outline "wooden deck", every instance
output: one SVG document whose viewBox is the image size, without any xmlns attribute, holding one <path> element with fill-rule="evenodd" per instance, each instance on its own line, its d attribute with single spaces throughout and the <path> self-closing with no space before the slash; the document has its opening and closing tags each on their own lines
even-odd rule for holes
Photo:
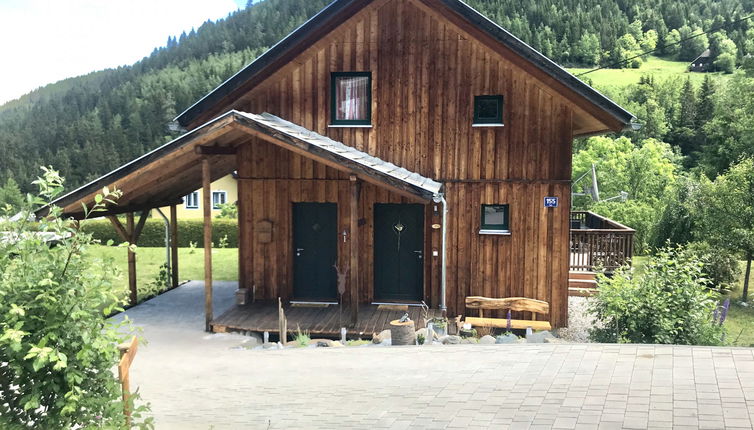
<svg viewBox="0 0 754 430">
<path fill-rule="evenodd" d="M 372 334 L 388 328 L 388 323 L 392 320 L 398 319 L 407 311 L 403 310 L 381 308 L 377 305 L 360 305 L 358 322 L 354 327 L 350 326 L 350 313 L 348 308 L 343 308 L 342 313 L 338 305 L 320 306 L 297 305 L 287 304 L 284 308 L 289 333 L 295 333 L 297 328 L 313 337 L 340 338 L 341 327 L 347 327 L 349 337 L 371 338 Z M 268 332 L 276 336 L 278 335 L 278 307 L 276 302 L 258 302 L 242 306 L 236 305 L 211 322 L 212 332 L 246 331 L 257 332 Z M 417 321 L 421 318 L 422 308 L 415 306 L 409 306 L 408 311 L 411 319 Z M 439 317 L 442 312 L 438 309 L 429 309 L 429 317 Z"/>
</svg>

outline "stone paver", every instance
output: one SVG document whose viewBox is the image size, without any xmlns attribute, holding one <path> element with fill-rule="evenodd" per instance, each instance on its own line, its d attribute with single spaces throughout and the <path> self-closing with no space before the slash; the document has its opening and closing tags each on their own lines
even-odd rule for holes
<svg viewBox="0 0 754 430">
<path fill-rule="evenodd" d="M 138 386 L 143 399 L 151 403 L 157 429 L 330 429 L 337 428 L 398 429 L 485 428 L 504 429 L 556 428 L 560 429 L 679 428 L 751 428 L 754 415 L 754 350 L 746 348 L 579 344 L 465 345 L 414 347 L 363 347 L 300 349 L 265 351 L 247 349 L 251 338 L 238 335 L 210 335 L 203 332 L 203 285 L 193 282 L 125 312 L 140 327 L 149 343 L 140 349 L 132 368 L 131 383 Z M 215 289 L 215 308 L 218 313 L 233 304 L 234 283 L 219 283 Z"/>
</svg>

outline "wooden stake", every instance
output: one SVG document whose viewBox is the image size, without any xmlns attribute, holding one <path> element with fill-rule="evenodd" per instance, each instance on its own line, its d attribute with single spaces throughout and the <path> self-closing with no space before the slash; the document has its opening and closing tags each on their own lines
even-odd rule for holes
<svg viewBox="0 0 754 430">
<path fill-rule="evenodd" d="M 212 212 L 211 185 L 211 172 L 209 159 L 206 157 L 202 159 L 203 204 L 204 224 L 204 258 L 205 280 L 205 330 L 209 332 L 211 328 L 211 322 L 213 318 L 212 296 L 213 292 L 212 287 L 212 222 L 211 218 Z"/>
<path fill-rule="evenodd" d="M 179 282 L 178 259 L 178 230 L 177 209 L 177 205 L 171 205 L 170 210 L 171 242 L 170 240 L 171 250 L 171 258 L 172 280 L 172 287 L 177 288 Z"/>
<path fill-rule="evenodd" d="M 350 265 L 349 270 L 350 275 L 351 305 L 351 323 L 355 326 L 358 321 L 359 293 L 359 277 L 360 273 L 359 266 L 359 248 L 358 213 L 361 181 L 354 175 L 350 175 L 351 192 L 350 201 Z"/>
<path fill-rule="evenodd" d="M 131 409 L 129 404 L 130 390 L 130 367 L 136 355 L 138 344 L 138 339 L 134 336 L 130 343 L 125 343 L 118 346 L 121 358 L 118 367 L 119 379 L 122 386 L 122 397 L 124 405 L 124 411 L 126 422 L 126 428 L 130 428 L 131 418 Z"/>
<path fill-rule="evenodd" d="M 138 300 L 137 295 L 136 265 L 136 255 L 129 246 L 128 253 L 128 276 L 130 297 L 129 299 L 132 306 L 136 305 Z M 132 246 L 136 241 L 134 235 L 134 213 L 130 211 L 127 215 L 127 224 L 126 231 L 129 236 L 129 242 Z"/>
</svg>

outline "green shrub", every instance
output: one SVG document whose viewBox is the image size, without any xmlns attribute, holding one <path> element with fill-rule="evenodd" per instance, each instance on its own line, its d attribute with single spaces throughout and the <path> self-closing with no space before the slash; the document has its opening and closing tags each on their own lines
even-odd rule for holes
<svg viewBox="0 0 754 430">
<path fill-rule="evenodd" d="M 212 222 L 212 242 L 217 245 L 227 236 L 225 243 L 228 248 L 238 248 L 238 224 L 237 220 L 214 218 Z M 143 247 L 165 247 L 165 225 L 163 219 L 153 218 L 147 220 L 137 245 Z M 189 247 L 191 242 L 197 243 L 199 247 L 203 247 L 203 220 L 178 220 L 178 247 Z M 99 240 L 103 244 L 109 241 L 119 243 L 124 242 L 117 234 L 110 221 L 103 219 L 98 219 L 82 222 L 82 231 L 92 235 L 95 240 Z"/>
<path fill-rule="evenodd" d="M 691 242 L 684 249 L 684 257 L 690 260 L 697 260 L 703 263 L 703 272 L 709 280 L 711 287 L 722 291 L 731 289 L 738 280 L 741 274 L 741 270 L 737 256 L 729 251 L 714 247 L 706 242 Z"/>
<path fill-rule="evenodd" d="M 649 257 L 641 274 L 637 274 L 628 268 L 621 268 L 611 277 L 599 275 L 599 293 L 590 305 L 590 310 L 595 314 L 597 323 L 590 333 L 592 340 L 599 342 L 658 344 L 713 345 L 721 344 L 724 336 L 724 326 L 712 320 L 719 296 L 707 287 L 708 283 L 703 272 L 703 263 L 691 256 L 685 254 L 682 248 L 666 248 L 658 251 L 656 255 Z"/>
<path fill-rule="evenodd" d="M 27 222 L 33 210 L 41 208 L 61 193 L 63 181 L 55 171 L 46 168 L 44 178 L 35 182 L 40 188 L 40 197 L 28 197 L 24 217 L 17 221 L 0 221 L 0 230 L 9 233 L 0 243 L 0 429 L 20 429 L 123 428 L 125 418 L 121 398 L 121 385 L 112 370 L 119 361 L 118 344 L 126 340 L 130 331 L 127 321 L 115 324 L 104 317 L 118 308 L 120 300 L 116 286 L 117 271 L 112 261 L 102 261 L 86 251 L 92 243 L 90 235 L 78 232 L 73 222 L 63 218 L 61 208 L 51 207 L 49 215 L 35 225 Z M 119 195 L 105 190 L 96 197 L 94 210 L 101 210 L 106 203 Z M 57 246 L 50 246 L 42 234 L 58 237 Z M 134 419 L 144 408 L 136 408 Z"/>
</svg>

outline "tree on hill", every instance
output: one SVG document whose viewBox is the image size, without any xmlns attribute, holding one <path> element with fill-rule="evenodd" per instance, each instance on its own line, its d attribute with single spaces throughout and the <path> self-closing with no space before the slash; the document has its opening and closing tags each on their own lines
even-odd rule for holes
<svg viewBox="0 0 754 430">
<path fill-rule="evenodd" d="M 702 193 L 701 235 L 707 241 L 719 247 L 741 255 L 747 263 L 741 300 L 746 301 L 748 297 L 749 282 L 752 260 L 754 256 L 754 197 L 754 158 L 744 158 L 711 183 L 707 183 Z"/>
<path fill-rule="evenodd" d="M 708 37 L 704 34 L 702 34 L 701 28 L 685 25 L 679 29 L 679 33 L 681 40 L 678 55 L 678 59 L 684 61 L 691 61 L 698 57 L 703 51 L 707 49 L 709 42 Z"/>
</svg>

